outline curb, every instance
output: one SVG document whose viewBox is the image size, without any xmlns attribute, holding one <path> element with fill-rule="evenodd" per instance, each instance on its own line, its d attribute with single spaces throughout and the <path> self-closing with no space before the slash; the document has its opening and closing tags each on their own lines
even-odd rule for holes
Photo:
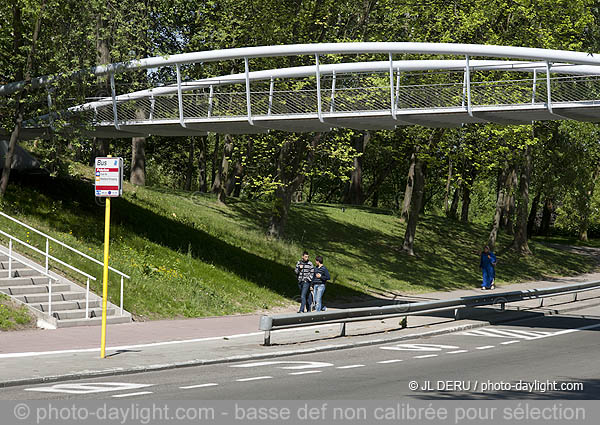
<svg viewBox="0 0 600 425">
<path fill-rule="evenodd" d="M 596 299 L 592 303 L 560 309 L 542 311 L 538 309 L 510 311 L 512 317 L 502 318 L 498 320 L 489 319 L 476 323 L 458 325 L 432 331 L 405 335 L 388 338 L 381 338 L 358 342 L 342 344 L 334 344 L 317 347 L 257 354 L 233 356 L 213 359 L 195 359 L 187 361 L 126 368 L 117 368 L 46 376 L 6 381 L 0 382 L 0 388 L 4 388 L 16 386 L 58 382 L 71 380 L 143 373 L 188 367 L 231 363 L 252 360 L 266 359 L 283 357 L 364 347 L 414 339 L 434 336 L 483 327 L 493 324 L 506 323 L 523 320 L 541 315 L 548 316 L 600 305 L 600 300 Z M 582 299 L 581 303 L 587 301 Z"/>
</svg>

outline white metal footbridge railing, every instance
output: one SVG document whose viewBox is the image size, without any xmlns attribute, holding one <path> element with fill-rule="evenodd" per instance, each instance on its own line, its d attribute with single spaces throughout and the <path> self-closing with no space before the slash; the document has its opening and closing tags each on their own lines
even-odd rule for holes
<svg viewBox="0 0 600 425">
<path fill-rule="evenodd" d="M 23 262 L 23 259 L 15 259 L 13 252 L 13 244 L 15 243 L 36 253 L 42 256 L 45 264 L 43 268 L 36 265 L 31 261 L 28 261 L 26 265 L 36 271 L 49 278 L 49 302 L 48 314 L 52 315 L 52 280 L 56 281 L 57 279 L 49 275 L 51 262 L 58 264 L 82 276 L 86 279 L 86 318 L 89 319 L 89 304 L 90 280 L 96 281 L 97 279 L 90 274 L 50 254 L 50 243 L 56 244 L 97 265 L 103 266 L 102 262 L 36 229 L 0 211 L 0 216 L 10 221 L 23 228 L 35 233 L 45 239 L 45 249 L 41 249 L 0 229 L 0 235 L 4 236 L 8 241 L 8 251 L 3 253 L 9 257 L 8 272 L 8 279 L 13 278 L 12 267 L 13 261 Z M 123 316 L 124 283 L 124 279 L 130 279 L 130 276 L 114 268 L 109 266 L 109 270 L 117 274 L 120 278 L 120 312 Z"/>
<path fill-rule="evenodd" d="M 433 127 L 450 127 L 470 123 L 528 124 L 535 120 L 571 119 L 585 121 L 600 121 L 600 57 L 590 53 L 507 46 L 431 43 L 380 42 L 376 43 L 338 43 L 251 47 L 179 54 L 104 65 L 70 74 L 69 79 L 107 75 L 110 82 L 110 95 L 66 107 L 60 115 L 86 134 L 105 137 L 127 137 L 133 135 L 200 135 L 208 132 L 249 134 L 265 132 L 271 129 L 291 131 L 326 131 L 333 127 L 364 129 L 391 129 L 397 126 L 418 124 Z M 148 73 L 170 67 L 176 82 L 129 93 L 117 93 L 117 76 L 145 69 Z M 192 81 L 184 81 L 185 66 L 201 66 L 217 61 L 229 61 L 243 68 L 244 72 Z M 50 134 L 55 111 L 27 122 L 23 131 L 23 138 L 44 137 Z M 263 59 L 292 58 L 286 62 L 313 63 L 309 65 L 274 69 L 257 69 Z M 23 81 L 0 86 L 0 96 L 7 96 L 24 88 Z M 32 88 L 56 84 L 60 77 L 47 76 L 32 79 Z M 385 60 L 356 61 L 357 56 Z M 50 91 L 47 108 L 52 112 Z"/>
</svg>

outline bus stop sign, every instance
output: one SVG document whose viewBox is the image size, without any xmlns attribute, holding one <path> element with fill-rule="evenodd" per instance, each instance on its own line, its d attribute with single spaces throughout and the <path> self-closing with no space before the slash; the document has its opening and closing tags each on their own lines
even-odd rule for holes
<svg viewBox="0 0 600 425">
<path fill-rule="evenodd" d="M 120 157 L 97 157 L 95 160 L 95 197 L 118 197 L 122 195 L 123 179 L 123 159 Z"/>
</svg>

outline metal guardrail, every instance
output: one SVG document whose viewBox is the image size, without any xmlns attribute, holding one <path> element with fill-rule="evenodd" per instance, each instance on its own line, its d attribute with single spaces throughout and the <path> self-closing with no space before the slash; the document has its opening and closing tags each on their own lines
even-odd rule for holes
<svg viewBox="0 0 600 425">
<path fill-rule="evenodd" d="M 52 276 L 40 268 L 32 262 L 24 262 L 23 259 L 18 259 L 13 255 L 12 250 L 12 241 L 14 238 L 9 241 L 9 247 L 7 252 L 4 252 L 4 248 L 0 246 L 0 253 L 7 256 L 9 260 L 8 274 L 8 278 L 14 278 L 13 274 L 12 263 L 14 261 L 25 264 L 28 267 L 48 278 L 48 312 L 41 312 L 50 316 L 52 316 L 52 281 L 58 282 L 58 279 Z M 86 300 L 86 310 L 87 308 L 87 298 Z M 35 310 L 40 311 L 39 308 Z M 87 309 L 86 312 L 87 315 Z"/>
<path fill-rule="evenodd" d="M 446 300 L 440 300 L 411 303 L 402 303 L 377 307 L 354 308 L 321 312 L 314 312 L 302 314 L 295 313 L 275 315 L 270 316 L 266 315 L 261 316 L 259 323 L 259 330 L 264 331 L 264 345 L 270 345 L 270 332 L 274 330 L 309 326 L 319 324 L 333 324 L 338 323 L 342 324 L 341 331 L 341 336 L 345 336 L 345 324 L 351 322 L 366 321 L 405 316 L 455 309 L 455 318 L 459 317 L 459 309 L 493 305 L 500 305 L 501 310 L 505 309 L 506 303 L 535 299 L 542 299 L 550 296 L 570 294 L 575 294 L 573 302 L 577 300 L 577 293 L 596 289 L 600 289 L 600 280 L 576 284 L 572 284 L 548 288 L 498 293 L 490 293 L 482 295 L 464 297 Z"/>
<path fill-rule="evenodd" d="M 0 211 L 0 216 L 5 218 L 41 236 L 45 238 L 45 252 L 24 242 L 7 233 L 0 230 L 0 234 L 4 235 L 10 241 L 14 240 L 24 246 L 45 257 L 45 272 L 48 273 L 49 269 L 49 259 L 76 272 L 87 278 L 86 289 L 86 318 L 88 318 L 89 291 L 90 279 L 96 281 L 96 278 L 76 268 L 49 254 L 50 246 L 50 241 L 67 249 L 80 256 L 103 267 L 103 262 L 92 257 L 24 223 Z M 124 278 L 130 279 L 130 276 L 114 268 L 109 266 L 109 270 L 120 276 L 120 312 L 122 316 L 123 314 Z"/>
</svg>

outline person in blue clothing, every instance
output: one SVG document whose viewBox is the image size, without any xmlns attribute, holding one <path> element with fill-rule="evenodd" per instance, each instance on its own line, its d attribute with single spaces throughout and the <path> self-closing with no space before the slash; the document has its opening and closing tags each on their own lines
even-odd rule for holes
<svg viewBox="0 0 600 425">
<path fill-rule="evenodd" d="M 324 266 L 323 261 L 323 257 L 319 255 L 315 259 L 315 264 L 313 282 L 314 294 L 316 306 L 316 311 L 323 311 L 327 309 L 323 306 L 322 299 L 323 295 L 325 291 L 327 281 L 330 280 L 330 275 L 328 269 Z"/>
<path fill-rule="evenodd" d="M 482 290 L 490 289 L 494 289 L 495 287 L 494 283 L 495 279 L 495 268 L 497 259 L 494 253 L 490 250 L 489 246 L 485 246 L 480 259 L 480 267 L 482 271 Z"/>
</svg>

